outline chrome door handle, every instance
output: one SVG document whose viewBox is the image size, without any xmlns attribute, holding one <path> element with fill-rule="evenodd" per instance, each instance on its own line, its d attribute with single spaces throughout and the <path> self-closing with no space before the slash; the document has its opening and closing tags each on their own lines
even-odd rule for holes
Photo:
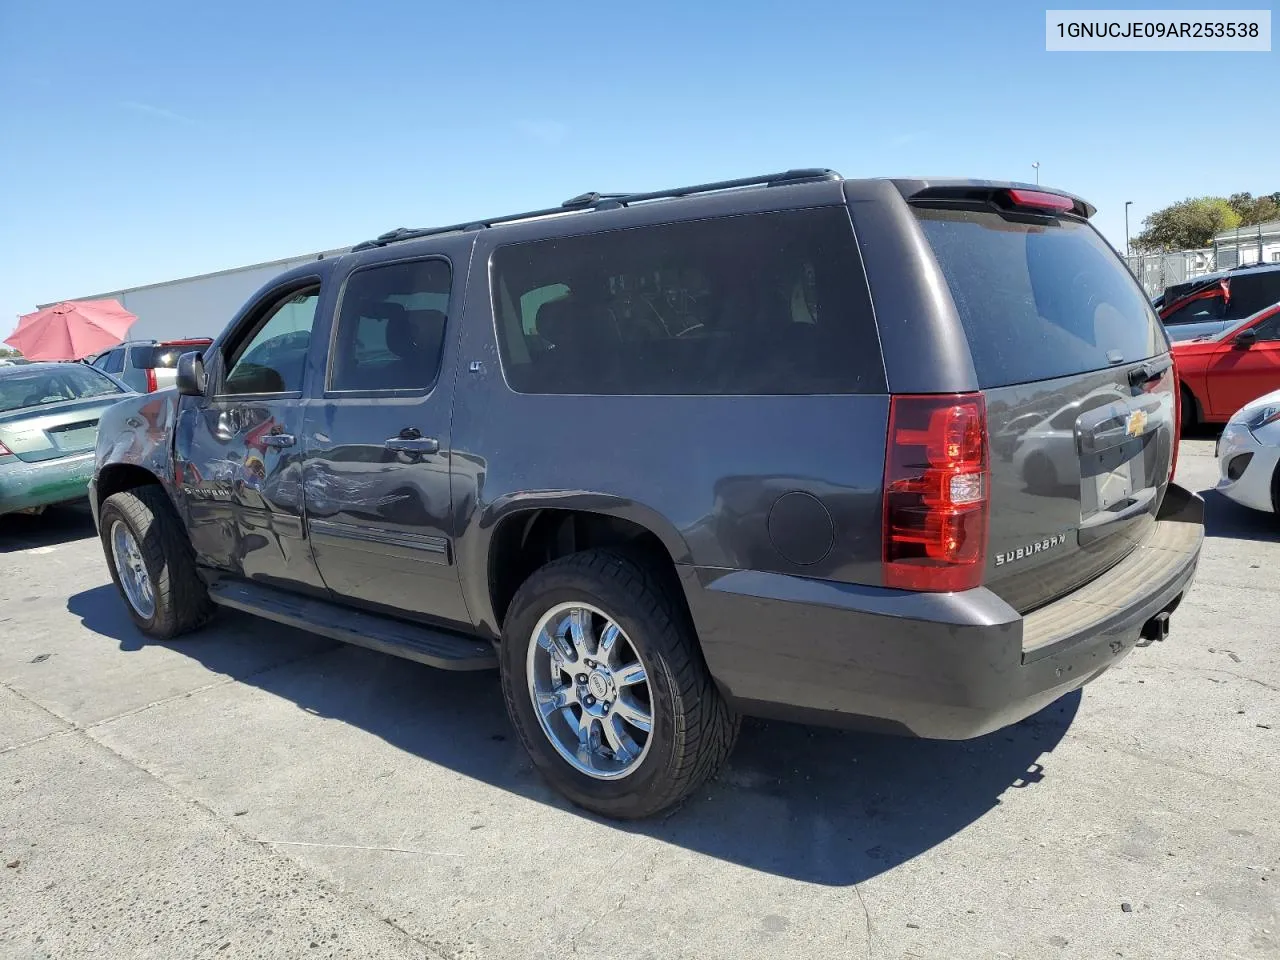
<svg viewBox="0 0 1280 960">
<path fill-rule="evenodd" d="M 264 446 L 275 448 L 286 448 L 294 445 L 296 441 L 294 435 L 284 434 L 270 434 L 262 438 L 262 442 Z"/>
<path fill-rule="evenodd" d="M 408 437 L 398 436 L 386 440 L 384 444 L 387 449 L 398 452 L 422 454 L 434 454 L 439 452 L 439 442 L 436 438 Z"/>
</svg>

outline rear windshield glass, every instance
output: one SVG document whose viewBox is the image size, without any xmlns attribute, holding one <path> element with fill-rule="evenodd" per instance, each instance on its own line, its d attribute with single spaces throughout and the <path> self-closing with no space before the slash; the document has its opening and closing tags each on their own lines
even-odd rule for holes
<svg viewBox="0 0 1280 960">
<path fill-rule="evenodd" d="M 121 389 L 110 379 L 87 365 L 68 364 L 55 367 L 39 367 L 34 369 L 10 368 L 0 370 L 0 412 L 37 407 L 58 402 L 122 393 Z"/>
<path fill-rule="evenodd" d="M 1073 375 L 1162 354 L 1168 347 L 1160 324 L 1142 291 L 1101 236 L 1087 224 L 1069 220 L 1014 222 L 993 212 L 956 209 L 914 209 L 947 282 L 967 336 L 980 386 L 993 387 Z"/>
<path fill-rule="evenodd" d="M 204 344 L 197 344 L 157 345 L 144 345 L 131 348 L 130 357 L 130 365 L 136 369 L 176 369 L 178 359 L 185 353 L 190 352 L 203 353 Z"/>
</svg>

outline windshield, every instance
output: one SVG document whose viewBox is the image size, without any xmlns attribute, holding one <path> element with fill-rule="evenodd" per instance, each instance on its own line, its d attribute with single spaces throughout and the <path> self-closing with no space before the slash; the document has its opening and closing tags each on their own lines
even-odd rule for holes
<svg viewBox="0 0 1280 960">
<path fill-rule="evenodd" d="M 93 368 L 83 364 L 68 364 L 56 367 L 22 368 L 6 368 L 0 371 L 0 412 L 4 412 L 73 400 L 118 394 L 123 392 L 115 382 Z"/>
</svg>

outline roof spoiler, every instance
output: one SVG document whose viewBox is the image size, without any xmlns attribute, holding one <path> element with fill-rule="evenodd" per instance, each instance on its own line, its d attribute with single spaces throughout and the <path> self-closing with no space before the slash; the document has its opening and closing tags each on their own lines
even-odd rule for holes
<svg viewBox="0 0 1280 960">
<path fill-rule="evenodd" d="M 1020 208 L 1070 214 L 1088 220 L 1096 211 L 1096 207 L 1079 197 L 1059 190 L 1026 183 L 976 180 L 941 179 L 894 179 L 893 184 L 908 202 L 937 204 L 958 203 L 992 203 L 1003 209 L 1016 210 Z M 1041 198 L 1044 204 L 1038 203 L 1035 198 Z"/>
</svg>

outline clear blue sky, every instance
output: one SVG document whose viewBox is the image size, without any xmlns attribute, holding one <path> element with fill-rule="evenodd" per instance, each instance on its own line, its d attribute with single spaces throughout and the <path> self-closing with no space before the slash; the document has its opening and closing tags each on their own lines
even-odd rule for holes
<svg viewBox="0 0 1280 960">
<path fill-rule="evenodd" d="M 734 4 L 557 2 L 425 3 L 267 0 L 208 3 L 5 0 L 0 3 L 0 337 L 35 304 L 344 245 L 401 224 L 426 225 L 555 203 L 586 190 L 644 189 L 796 166 L 828 165 L 850 175 L 924 174 L 1033 179 L 1032 160 L 1040 160 L 1044 183 L 1078 192 L 1099 206 L 1098 225 L 1114 243 L 1124 244 L 1123 201 L 1132 200 L 1133 233 L 1146 212 L 1188 195 L 1280 190 L 1280 54 L 1051 54 L 1044 51 L 1044 4 L 1019 2 L 764 3 L 742 0 Z"/>
</svg>

